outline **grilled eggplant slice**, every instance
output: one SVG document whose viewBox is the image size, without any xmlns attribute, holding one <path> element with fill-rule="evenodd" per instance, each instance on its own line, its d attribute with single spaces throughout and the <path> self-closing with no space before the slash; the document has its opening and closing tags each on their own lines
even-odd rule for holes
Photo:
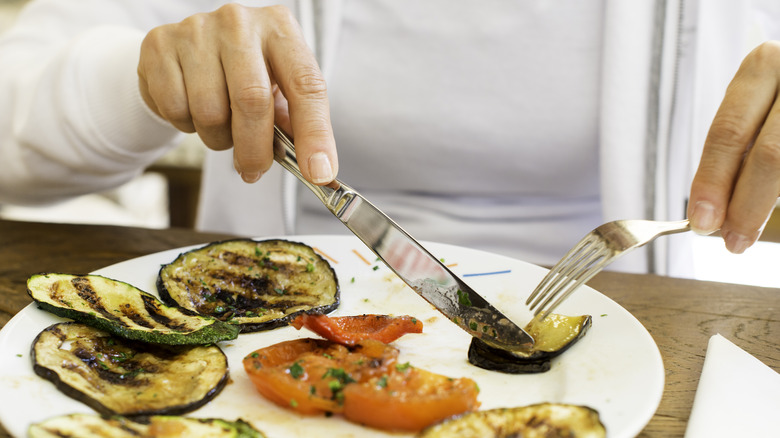
<svg viewBox="0 0 780 438">
<path fill-rule="evenodd" d="M 160 344 L 181 345 L 207 344 L 236 338 L 239 332 L 238 328 L 213 318 L 204 316 L 176 307 L 168 307 L 152 295 L 126 283 L 96 275 L 51 274 L 34 275 L 28 279 L 27 288 L 29 294 L 39 307 L 59 316 L 70 318 L 128 339 Z"/>
<path fill-rule="evenodd" d="M 333 310 L 339 305 L 339 287 L 336 275 L 330 264 L 306 244 L 284 240 L 263 240 L 238 239 L 214 243 L 182 254 L 171 263 L 163 266 L 159 273 L 157 287 L 161 299 L 171 305 L 175 305 L 240 326 L 242 332 L 266 330 L 288 324 L 293 318 L 305 312 L 324 314 Z"/>
<path fill-rule="evenodd" d="M 556 314 L 551 314 L 541 321 L 536 317 L 524 328 L 535 340 L 534 346 L 528 351 L 509 351 L 496 348 L 489 345 L 477 338 L 472 339 L 468 353 L 469 362 L 476 366 L 490 370 L 513 374 L 538 373 L 548 371 L 551 366 L 551 360 L 565 351 L 585 335 L 592 322 L 591 315 L 586 315 L 573 317 Z"/>
<path fill-rule="evenodd" d="M 226 356 L 217 345 L 203 346 L 168 346 L 131 341 L 113 336 L 106 332 L 80 323 L 69 322 L 52 325 L 37 336 L 33 344 L 31 354 L 35 373 L 52 382 L 65 394 L 86 404 L 101 414 L 132 416 L 136 415 L 179 414 L 194 410 L 211 400 L 223 389 L 228 380 L 228 365 Z"/>
<path fill-rule="evenodd" d="M 469 413 L 430 427 L 420 433 L 417 438 L 447 438 L 451 437 L 468 438 L 509 438 L 513 437 L 534 438 L 602 438 L 606 436 L 606 429 L 600 420 L 598 412 L 588 407 L 564 404 L 543 403 L 523 407 L 494 409 Z"/>
<path fill-rule="evenodd" d="M 97 436 L 107 438 L 171 438 L 175 437 L 198 438 L 262 438 L 266 436 L 242 420 L 230 421 L 219 419 L 200 419 L 175 416 L 151 416 L 142 422 L 119 416 L 108 417 L 89 414 L 73 414 L 50 418 L 37 424 L 31 425 L 28 429 L 28 437 L 33 438 L 88 438 Z"/>
</svg>

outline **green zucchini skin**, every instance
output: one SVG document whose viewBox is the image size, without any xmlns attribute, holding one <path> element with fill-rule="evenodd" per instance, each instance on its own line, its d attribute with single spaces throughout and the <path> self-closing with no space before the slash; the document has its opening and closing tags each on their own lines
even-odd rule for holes
<svg viewBox="0 0 780 438">
<path fill-rule="evenodd" d="M 161 267 L 157 282 L 158 293 L 163 301 L 171 306 L 176 305 L 188 310 L 220 319 L 240 327 L 241 332 L 251 332 L 271 329 L 286 325 L 301 313 L 328 313 L 338 308 L 340 297 L 339 283 L 335 272 L 329 263 L 309 246 L 303 243 L 277 239 L 263 240 L 233 239 L 213 243 L 181 254 L 172 262 Z"/>
<path fill-rule="evenodd" d="M 551 403 L 542 403 L 521 407 L 496 409 L 472 412 L 443 422 L 425 429 L 416 438 L 448 438 L 452 437 L 465 438 L 513 438 L 518 437 L 537 438 L 606 438 L 606 430 L 597 411 L 585 406 Z"/>
<path fill-rule="evenodd" d="M 186 413 L 201 407 L 219 394 L 228 382 L 229 372 L 227 357 L 217 345 L 175 346 L 152 344 L 126 340 L 81 323 L 69 322 L 55 324 L 42 331 L 34 340 L 31 350 L 33 369 L 36 374 L 52 382 L 62 393 L 85 404 L 101 414 L 130 416 Z"/>
<path fill-rule="evenodd" d="M 91 414 L 73 414 L 50 418 L 32 425 L 28 429 L 28 438 L 73 438 L 89 436 L 99 436 L 107 438 L 140 438 L 164 436 L 168 437 L 177 436 L 189 438 L 265 438 L 265 435 L 241 419 L 234 421 L 210 418 L 206 419 L 190 418 L 178 416 L 153 416 L 146 418 L 141 421 L 119 416 L 102 416 Z"/>
<path fill-rule="evenodd" d="M 176 307 L 167 306 L 154 296 L 127 283 L 96 275 L 79 275 L 48 273 L 30 276 L 27 283 L 27 292 L 40 308 L 56 315 L 72 319 L 125 338 L 151 343 L 171 345 L 199 345 L 236 339 L 239 332 L 238 328 L 218 320 Z"/>
</svg>

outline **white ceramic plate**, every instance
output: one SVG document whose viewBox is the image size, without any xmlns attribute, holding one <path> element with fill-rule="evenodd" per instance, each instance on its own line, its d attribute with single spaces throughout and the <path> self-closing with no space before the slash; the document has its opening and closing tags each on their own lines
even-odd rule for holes
<svg viewBox="0 0 780 438">
<path fill-rule="evenodd" d="M 424 334 L 405 336 L 394 343 L 401 351 L 399 361 L 452 377 L 468 376 L 479 384 L 481 409 L 518 406 L 541 402 L 559 402 L 586 405 L 598 410 L 611 438 L 634 437 L 642 430 L 657 409 L 663 391 L 664 371 L 658 348 L 645 328 L 628 312 L 610 299 L 590 288 L 583 287 L 555 311 L 570 315 L 591 314 L 594 323 L 585 337 L 554 361 L 549 372 L 532 375 L 508 375 L 484 370 L 470 365 L 465 357 L 471 339 L 418 296 L 377 260 L 358 239 L 344 236 L 293 236 L 286 239 L 308 243 L 329 260 L 337 273 L 341 288 L 341 305 L 332 315 L 378 313 L 414 316 L 424 322 Z M 352 424 L 338 417 L 303 417 L 267 402 L 255 391 L 241 365 L 242 358 L 256 349 L 284 340 L 316 335 L 286 327 L 267 332 L 243 334 L 236 340 L 221 345 L 228 357 L 231 368 L 231 382 L 219 396 L 206 406 L 188 415 L 195 417 L 241 418 L 252 423 L 272 438 L 295 436 L 371 437 L 400 437 Z M 14 437 L 24 437 L 29 425 L 55 415 L 91 411 L 88 407 L 60 393 L 52 384 L 33 373 L 29 353 L 31 343 L 39 332 L 60 319 L 30 305 L 17 314 L 0 332 L 0 421 Z M 523 301 L 547 271 L 543 268 L 499 255 L 443 244 L 427 243 L 428 249 L 499 309 L 521 325 L 531 318 Z M 155 294 L 155 280 L 160 265 L 170 262 L 187 247 L 144 256 L 101 269 L 94 273 L 130 283 Z"/>
</svg>

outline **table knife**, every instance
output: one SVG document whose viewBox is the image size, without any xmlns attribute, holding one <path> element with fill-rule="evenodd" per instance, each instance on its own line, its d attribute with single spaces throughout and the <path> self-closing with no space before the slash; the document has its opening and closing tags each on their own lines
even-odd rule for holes
<svg viewBox="0 0 780 438">
<path fill-rule="evenodd" d="M 293 141 L 275 125 L 274 130 L 274 159 L 307 186 L 340 221 L 349 229 L 396 274 L 417 293 L 442 313 L 451 321 L 471 335 L 497 348 L 513 351 L 531 349 L 534 341 L 532 337 L 484 299 L 391 219 L 355 190 L 337 179 L 325 187 L 312 184 L 303 177 L 298 166 Z"/>
</svg>

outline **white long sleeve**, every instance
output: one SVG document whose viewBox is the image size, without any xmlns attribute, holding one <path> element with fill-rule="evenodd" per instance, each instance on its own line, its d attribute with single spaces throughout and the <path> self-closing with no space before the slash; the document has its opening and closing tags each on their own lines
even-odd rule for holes
<svg viewBox="0 0 780 438">
<path fill-rule="evenodd" d="M 179 135 L 178 131 L 154 115 L 145 105 L 138 89 L 137 66 L 141 42 L 146 32 L 144 19 L 134 21 L 130 11 L 117 7 L 97 8 L 108 17 L 91 17 L 90 1 L 82 2 L 37 2 L 23 12 L 18 23 L 0 41 L 0 147 L 0 161 L 6 165 L 0 175 L 0 202 L 23 204 L 45 203 L 117 186 L 131 179 L 173 146 Z"/>
</svg>

